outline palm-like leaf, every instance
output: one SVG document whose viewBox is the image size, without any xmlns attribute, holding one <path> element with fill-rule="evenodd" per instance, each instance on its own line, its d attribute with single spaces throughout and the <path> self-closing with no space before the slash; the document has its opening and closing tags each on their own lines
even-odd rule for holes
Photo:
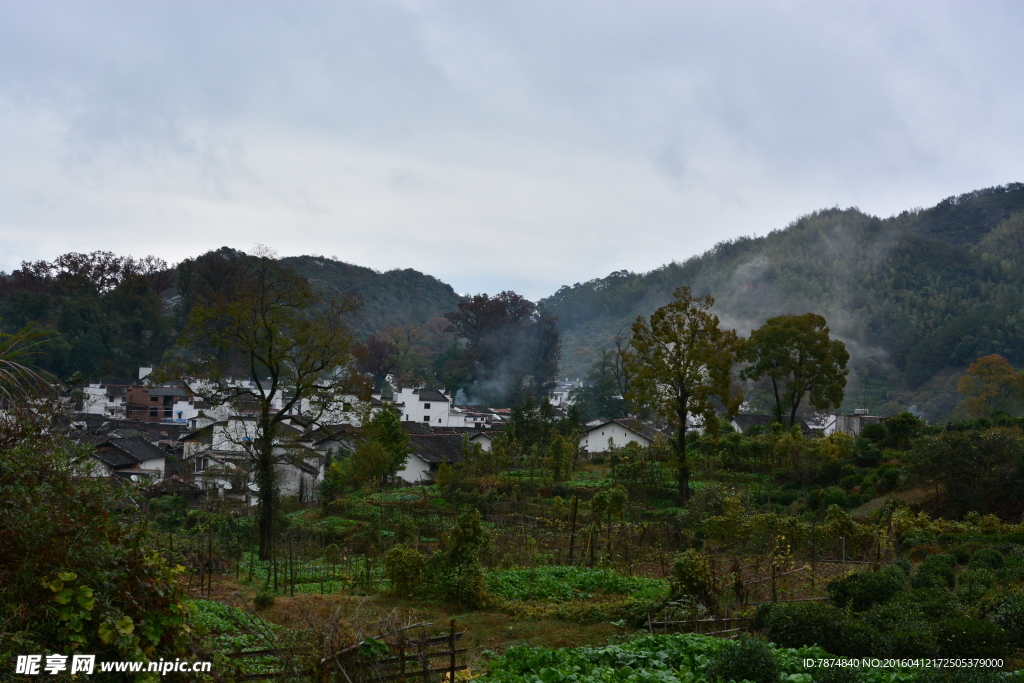
<svg viewBox="0 0 1024 683">
<path fill-rule="evenodd" d="M 16 403 L 39 395 L 49 390 L 51 385 L 47 374 L 31 366 L 31 358 L 41 352 L 40 346 L 49 339 L 50 333 L 36 329 L 35 323 L 31 323 L 13 334 L 0 333 L 0 399 L 5 403 Z"/>
</svg>

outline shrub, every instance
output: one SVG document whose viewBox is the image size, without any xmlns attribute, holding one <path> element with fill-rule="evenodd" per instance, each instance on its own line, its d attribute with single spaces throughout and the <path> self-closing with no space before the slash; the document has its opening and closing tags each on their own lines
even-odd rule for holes
<svg viewBox="0 0 1024 683">
<path fill-rule="evenodd" d="M 909 550 L 907 554 L 910 560 L 919 562 L 932 555 L 940 554 L 940 549 L 931 543 L 923 543 L 921 544 L 913 545 Z"/>
<path fill-rule="evenodd" d="M 993 570 L 997 570 L 1003 568 L 1005 562 L 1002 554 L 997 550 L 993 548 L 982 548 L 975 552 L 971 559 L 970 564 L 971 568 L 981 568 Z"/>
<path fill-rule="evenodd" d="M 831 505 L 837 505 L 844 508 L 849 507 L 849 500 L 846 492 L 840 488 L 836 487 L 829 487 L 823 491 L 820 506 L 827 508 Z"/>
<path fill-rule="evenodd" d="M 920 611 L 930 623 L 934 623 L 963 614 L 963 605 L 947 590 L 932 588 L 915 589 L 897 598 L 898 602 L 904 605 L 905 609 Z"/>
<path fill-rule="evenodd" d="M 997 625 L 989 621 L 967 617 L 959 617 L 941 622 L 935 627 L 940 655 L 944 657 L 1001 657 L 1006 653 L 1007 633 Z"/>
<path fill-rule="evenodd" d="M 878 479 L 876 484 L 876 488 L 881 491 L 891 491 L 899 484 L 900 478 L 900 469 L 895 465 L 883 465 L 878 471 Z"/>
<path fill-rule="evenodd" d="M 464 607 L 476 607 L 484 601 L 486 595 L 483 566 L 480 559 L 481 554 L 487 541 L 482 525 L 482 518 L 478 509 L 466 507 L 459 515 L 455 525 L 445 538 L 445 549 L 435 557 L 440 583 L 440 591 L 444 599 Z"/>
<path fill-rule="evenodd" d="M 20 423 L 10 405 L 0 423 L 0 625 L 0 671 L 14 670 L 13 653 L 88 651 L 104 658 L 141 661 L 175 653 L 182 645 L 185 618 L 179 572 L 167 562 L 147 528 L 136 522 L 132 498 L 138 495 L 129 482 L 115 487 L 104 478 L 81 476 L 83 464 L 91 462 L 91 448 L 57 435 L 55 426 L 42 427 L 32 417 Z"/>
<path fill-rule="evenodd" d="M 796 603 L 776 603 L 763 606 L 755 620 L 755 627 L 761 628 L 766 637 L 778 645 L 785 647 L 798 647 L 816 645 L 830 652 L 838 654 L 842 644 L 847 619 L 842 611 L 830 605 L 811 602 L 800 602 Z"/>
<path fill-rule="evenodd" d="M 956 565 L 956 558 L 950 555 L 933 555 L 926 558 L 918 568 L 911 580 L 911 585 L 915 588 L 952 588 L 955 584 L 955 575 L 952 568 Z"/>
<path fill-rule="evenodd" d="M 268 608 L 274 604 L 276 600 L 274 595 L 270 592 L 262 589 L 254 598 L 253 603 L 256 609 L 260 610 Z"/>
<path fill-rule="evenodd" d="M 1000 595 L 995 608 L 989 618 L 1006 632 L 1008 641 L 1012 645 L 1016 647 L 1024 647 L 1024 595 L 1017 592 L 1007 592 Z"/>
<path fill-rule="evenodd" d="M 711 575 L 710 568 L 707 558 L 696 550 L 691 549 L 682 553 L 675 559 L 672 570 L 671 596 L 675 597 L 690 595 L 698 602 L 706 606 L 710 606 L 714 603 L 716 591 Z"/>
<path fill-rule="evenodd" d="M 965 565 L 970 561 L 971 555 L 969 547 L 965 544 L 961 543 L 950 547 L 948 552 L 956 558 L 958 564 Z"/>
<path fill-rule="evenodd" d="M 413 597 L 422 591 L 422 582 L 425 565 L 425 558 L 419 551 L 404 545 L 397 545 L 388 550 L 384 557 L 384 572 L 389 584 L 389 594 L 399 597 Z"/>
<path fill-rule="evenodd" d="M 878 651 L 885 656 L 896 657 L 931 657 L 937 653 L 937 642 L 929 621 L 920 608 L 908 600 L 895 600 L 888 603 L 874 606 L 865 616 L 865 620 L 879 633 Z"/>
<path fill-rule="evenodd" d="M 857 573 L 831 581 L 827 587 L 829 602 L 836 607 L 843 608 L 849 605 L 854 612 L 863 612 L 876 604 L 885 602 L 904 590 L 907 583 L 907 576 L 900 567 L 890 566 L 878 573 Z"/>
<path fill-rule="evenodd" d="M 725 644 L 714 659 L 707 672 L 707 680 L 748 681 L 752 683 L 777 683 L 780 673 L 779 666 L 771 647 L 762 640 L 747 637 Z"/>
<path fill-rule="evenodd" d="M 860 432 L 860 436 L 876 444 L 881 444 L 885 442 L 888 436 L 886 430 L 885 425 L 881 424 L 868 424 L 863 427 Z"/>
<path fill-rule="evenodd" d="M 957 597 L 965 604 L 970 604 L 980 599 L 995 587 L 997 582 L 997 577 L 991 570 L 971 568 L 963 571 L 959 576 L 956 592 Z"/>
</svg>

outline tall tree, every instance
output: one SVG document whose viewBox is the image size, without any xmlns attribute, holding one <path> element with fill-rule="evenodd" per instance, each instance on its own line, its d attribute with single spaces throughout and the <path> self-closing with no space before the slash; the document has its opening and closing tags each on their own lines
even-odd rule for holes
<svg viewBox="0 0 1024 683">
<path fill-rule="evenodd" d="M 273 542 L 278 503 L 278 476 L 276 466 L 289 457 L 280 437 L 283 425 L 300 411 L 302 421 L 313 426 L 335 411 L 346 395 L 363 391 L 358 373 L 353 372 L 353 340 L 344 318 L 355 307 L 351 301 L 325 298 L 293 271 L 277 263 L 272 253 L 264 249 L 251 256 L 233 254 L 235 274 L 233 286 L 217 291 L 200 291 L 180 341 L 191 353 L 162 372 L 183 382 L 190 392 L 215 405 L 239 406 L 246 403 L 255 407 L 255 434 L 245 443 L 259 490 L 258 517 L 260 557 L 269 558 Z M 249 376 L 247 381 L 230 380 L 230 368 L 241 368 Z"/>
<path fill-rule="evenodd" d="M 372 375 L 374 392 L 380 393 L 388 377 L 397 369 L 400 359 L 399 350 L 394 344 L 376 335 L 370 335 L 357 352 L 360 370 Z"/>
<path fill-rule="evenodd" d="M 586 376 L 584 386 L 573 390 L 569 393 L 573 403 L 578 409 L 582 420 L 587 421 L 600 417 L 618 418 L 627 416 L 625 401 L 616 378 L 616 352 L 601 348 L 598 358 Z"/>
<path fill-rule="evenodd" d="M 973 418 L 987 417 L 996 411 L 1018 412 L 1024 397 L 1024 373 L 1016 372 L 1007 359 L 996 353 L 980 358 L 971 364 L 957 385 L 957 392 L 965 397 L 959 407 L 960 411 Z"/>
<path fill-rule="evenodd" d="M 706 429 L 712 430 L 717 423 L 717 411 L 720 407 L 728 415 L 735 414 L 743 396 L 732 391 L 732 368 L 741 343 L 734 330 L 721 330 L 718 316 L 710 312 L 715 300 L 709 296 L 693 297 L 689 287 L 681 287 L 674 292 L 675 300 L 655 311 L 648 322 L 641 316 L 633 323 L 631 345 L 625 357 L 625 369 L 629 379 L 627 399 L 633 406 L 644 407 L 665 418 L 677 432 L 672 444 L 676 460 L 678 490 L 681 503 L 688 502 L 690 495 L 686 433 L 690 415 L 701 419 Z"/>
<path fill-rule="evenodd" d="M 162 301 L 159 293 L 173 284 L 173 274 L 162 260 L 152 256 L 139 259 L 99 251 L 90 253 L 67 253 L 51 261 L 25 262 L 8 277 L 0 277 L 0 313 L 5 331 L 12 332 L 35 321 L 39 328 L 53 332 L 40 348 L 36 361 L 41 368 L 64 378 L 78 372 L 87 377 L 133 375 L 138 367 L 162 356 L 171 342 L 168 321 L 161 315 Z"/>
<path fill-rule="evenodd" d="M 808 313 L 803 315 L 787 315 L 770 318 L 764 325 L 751 333 L 745 357 L 752 364 L 743 370 L 741 377 L 756 381 L 767 375 L 771 381 L 775 403 L 775 418 L 780 424 L 786 416 L 791 427 L 795 422 L 798 410 L 805 397 L 814 408 L 822 410 L 842 404 L 848 372 L 847 365 L 850 356 L 842 341 L 832 339 L 825 318 L 816 314 Z"/>
<path fill-rule="evenodd" d="M 456 311 L 444 314 L 450 323 L 449 331 L 466 341 L 461 355 L 471 377 L 470 392 L 479 400 L 500 405 L 519 404 L 527 394 L 538 400 L 546 395 L 554 384 L 560 356 L 560 342 L 556 317 L 543 307 L 538 306 L 512 291 L 505 291 L 493 297 L 482 293 L 459 303 Z M 455 369 L 446 363 L 445 373 Z"/>
</svg>

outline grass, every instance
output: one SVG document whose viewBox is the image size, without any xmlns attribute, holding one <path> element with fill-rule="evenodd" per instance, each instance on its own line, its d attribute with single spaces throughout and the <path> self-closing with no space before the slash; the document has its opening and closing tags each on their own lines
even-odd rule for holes
<svg viewBox="0 0 1024 683">
<path fill-rule="evenodd" d="M 486 575 L 486 584 L 489 591 L 511 601 L 538 600 L 556 602 L 563 602 L 579 599 L 589 599 L 601 594 L 623 595 L 643 600 L 650 600 L 666 596 L 669 586 L 664 580 L 641 577 L 628 577 L 609 569 L 579 567 L 575 566 L 544 566 L 533 569 L 512 569 L 493 572 Z"/>
</svg>

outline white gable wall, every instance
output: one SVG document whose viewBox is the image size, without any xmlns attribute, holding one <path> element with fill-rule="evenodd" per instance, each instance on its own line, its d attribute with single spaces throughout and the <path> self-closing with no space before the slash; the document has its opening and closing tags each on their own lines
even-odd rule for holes
<svg viewBox="0 0 1024 683">
<path fill-rule="evenodd" d="M 645 437 L 632 431 L 617 423 L 611 422 L 605 425 L 595 428 L 584 434 L 580 442 L 580 447 L 590 453 L 606 452 L 608 448 L 608 442 L 611 438 L 615 448 L 622 448 L 633 441 L 643 447 L 649 446 L 652 442 Z"/>
<path fill-rule="evenodd" d="M 410 454 L 407 459 L 404 468 L 398 472 L 396 476 L 407 483 L 418 483 L 431 479 L 430 470 L 430 465 L 418 456 L 414 454 Z"/>
</svg>

